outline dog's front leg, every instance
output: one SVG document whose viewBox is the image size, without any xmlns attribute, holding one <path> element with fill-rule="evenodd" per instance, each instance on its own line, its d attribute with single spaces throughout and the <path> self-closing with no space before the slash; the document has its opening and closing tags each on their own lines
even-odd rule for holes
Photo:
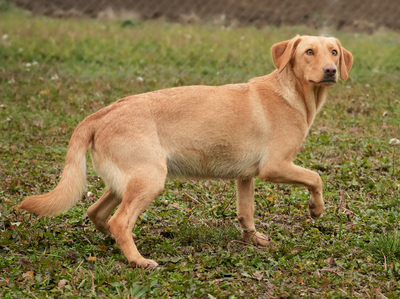
<svg viewBox="0 0 400 299">
<path fill-rule="evenodd" d="M 259 176 L 262 180 L 274 183 L 291 184 L 303 186 L 307 187 L 310 192 L 309 208 L 310 214 L 313 219 L 319 218 L 322 213 L 324 206 L 324 202 L 322 194 L 322 181 L 320 177 L 316 172 L 305 169 L 295 165 L 293 163 L 271 158 L 270 161 L 275 161 L 267 163 L 261 167 L 260 175 Z"/>
<path fill-rule="evenodd" d="M 237 213 L 239 222 L 242 232 L 242 236 L 244 241 L 249 243 L 251 241 L 255 245 L 266 245 L 268 240 L 265 235 L 256 231 L 254 221 L 254 179 L 253 178 L 244 180 L 238 179 L 237 182 Z"/>
</svg>

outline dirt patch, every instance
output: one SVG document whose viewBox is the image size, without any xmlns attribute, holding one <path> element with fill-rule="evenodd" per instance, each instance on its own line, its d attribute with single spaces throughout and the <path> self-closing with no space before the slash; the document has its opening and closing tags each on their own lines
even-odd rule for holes
<svg viewBox="0 0 400 299">
<path fill-rule="evenodd" d="M 260 27 L 267 25 L 296 25 L 303 24 L 317 28 L 321 28 L 326 26 L 338 29 L 349 29 L 373 32 L 382 27 L 400 30 L 400 2 L 396 0 L 322 0 L 318 1 L 300 0 L 295 1 L 285 0 L 151 0 L 122 0 L 116 1 L 104 0 L 10 0 L 18 6 L 38 14 L 43 14 L 56 17 L 77 17 L 86 16 L 98 18 L 118 18 L 125 19 L 130 18 L 151 19 L 163 17 L 170 21 L 189 23 L 201 21 L 207 21 L 222 25 L 232 26 L 253 25 Z"/>
</svg>

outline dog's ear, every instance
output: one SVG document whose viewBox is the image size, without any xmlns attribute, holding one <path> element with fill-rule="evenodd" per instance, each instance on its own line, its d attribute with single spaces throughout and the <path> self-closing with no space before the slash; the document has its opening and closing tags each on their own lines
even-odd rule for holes
<svg viewBox="0 0 400 299">
<path fill-rule="evenodd" d="M 348 78 L 348 73 L 350 70 L 352 66 L 353 62 L 353 57 L 351 53 L 347 50 L 345 48 L 341 47 L 340 67 L 340 75 L 343 81 L 347 80 Z"/>
<path fill-rule="evenodd" d="M 279 71 L 279 73 L 281 73 L 283 69 L 284 69 L 291 59 L 297 47 L 297 46 L 301 40 L 301 36 L 296 36 L 296 37 L 290 40 L 284 41 L 273 45 L 271 49 L 273 62 Z"/>
</svg>

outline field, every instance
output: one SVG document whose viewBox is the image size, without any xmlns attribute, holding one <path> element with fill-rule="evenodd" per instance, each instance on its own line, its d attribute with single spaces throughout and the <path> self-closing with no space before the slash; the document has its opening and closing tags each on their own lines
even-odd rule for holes
<svg viewBox="0 0 400 299">
<path fill-rule="evenodd" d="M 101 22 L 87 19 L 55 19 L 30 15 L 0 3 L 0 298 L 400 298 L 400 258 L 400 147 L 389 146 L 390 139 L 400 137 L 400 34 L 385 30 L 372 35 L 331 31 L 354 56 L 355 61 L 348 81 L 333 86 L 325 107 L 317 117 L 294 163 L 316 171 L 323 179 L 326 208 L 322 217 L 314 222 L 309 216 L 307 206 L 309 194 L 304 188 L 266 183 L 256 180 L 256 227 L 270 238 L 270 245 L 260 248 L 241 242 L 236 215 L 234 182 L 226 181 L 168 180 L 163 192 L 140 218 L 134 230 L 140 252 L 146 257 L 156 260 L 162 267 L 152 270 L 132 269 L 112 239 L 103 237 L 87 218 L 86 210 L 106 189 L 88 161 L 88 191 L 77 206 L 57 217 L 40 218 L 15 209 L 26 196 L 51 191 L 59 180 L 69 139 L 75 127 L 88 115 L 124 96 L 175 86 L 200 84 L 215 85 L 245 81 L 275 70 L 269 53 L 272 44 L 300 34 L 320 35 L 318 31 L 304 27 L 226 28 L 209 25 L 179 25 L 160 20 L 142 22 L 134 20 Z"/>
</svg>

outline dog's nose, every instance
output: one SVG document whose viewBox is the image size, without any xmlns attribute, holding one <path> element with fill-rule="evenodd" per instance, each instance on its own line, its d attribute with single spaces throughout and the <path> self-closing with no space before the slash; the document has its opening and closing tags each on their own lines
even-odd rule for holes
<svg viewBox="0 0 400 299">
<path fill-rule="evenodd" d="M 337 69 L 334 65 L 328 65 L 323 68 L 323 70 L 325 75 L 328 76 L 332 77 L 336 75 Z"/>
</svg>

